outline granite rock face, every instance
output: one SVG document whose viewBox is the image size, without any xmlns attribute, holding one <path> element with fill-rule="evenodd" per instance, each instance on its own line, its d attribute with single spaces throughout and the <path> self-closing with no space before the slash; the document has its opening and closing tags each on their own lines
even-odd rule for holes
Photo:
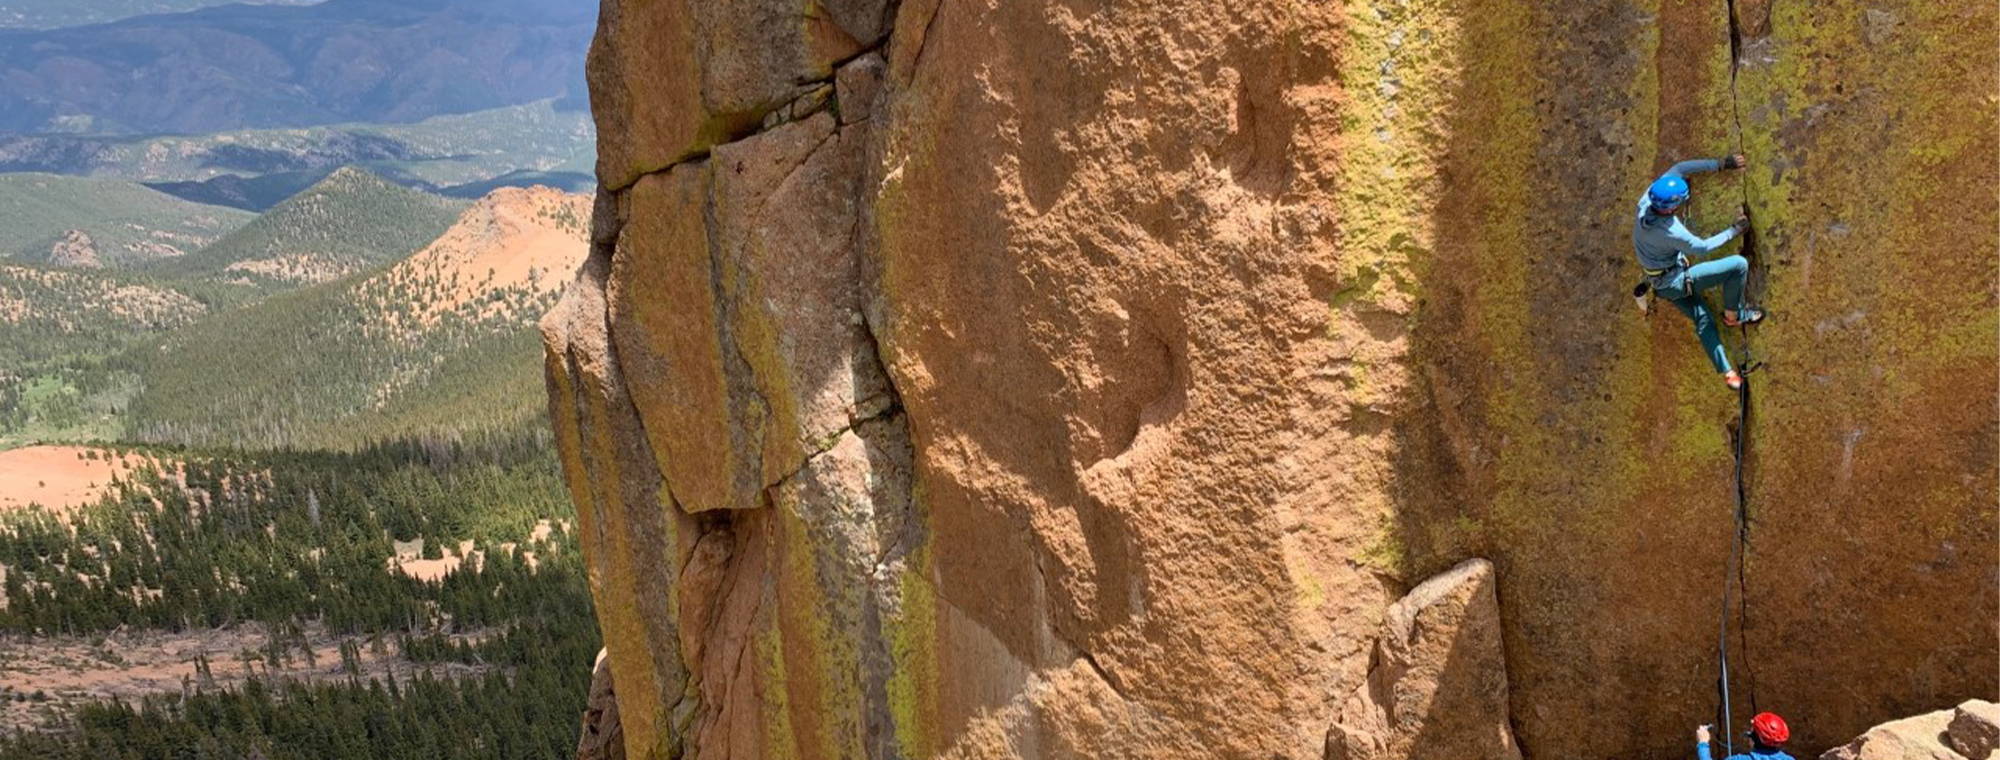
<svg viewBox="0 0 2000 760">
<path fill-rule="evenodd" d="M 1749 170 L 1697 177 L 1688 224 L 1707 233 L 1749 209 L 1755 297 L 1773 313 L 1748 339 L 1756 357 L 1747 452 L 1749 617 L 1730 621 L 1756 663 L 1759 697 L 1803 717 L 1795 748 L 1817 749 L 1941 698 L 1996 691 L 1995 617 L 1996 289 L 1987 253 L 2000 244 L 1994 185 L 1995 10 L 1990 3 L 1518 2 L 1401 0 L 1184 2 L 718 2 L 606 0 L 591 66 L 602 181 L 593 256 L 545 328 L 553 421 L 581 524 L 629 757 L 1421 757 L 1445 726 L 1472 726 L 1476 755 L 1682 757 L 1688 727 L 1713 711 L 1715 611 L 1736 526 L 1731 437 L 1738 404 L 1708 369 L 1678 313 L 1632 314 L 1628 215 L 1648 180 L 1677 158 L 1747 152 Z M 1396 600 L 1473 556 L 1491 559 L 1430 605 Z M 1433 678 L 1432 619 L 1470 643 Z M 1453 710 L 1411 708 L 1427 683 Z M 1584 716 L 1622 729 L 1583 744 Z"/>
</svg>

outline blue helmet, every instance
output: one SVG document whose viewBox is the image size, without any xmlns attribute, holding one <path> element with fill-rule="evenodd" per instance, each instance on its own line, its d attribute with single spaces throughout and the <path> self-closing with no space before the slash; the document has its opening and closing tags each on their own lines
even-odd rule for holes
<svg viewBox="0 0 2000 760">
<path fill-rule="evenodd" d="M 1656 209 L 1664 211 L 1673 209 L 1685 201 L 1689 195 L 1689 186 L 1683 178 L 1673 173 L 1658 178 L 1649 188 L 1648 195 L 1651 203 Z"/>
</svg>

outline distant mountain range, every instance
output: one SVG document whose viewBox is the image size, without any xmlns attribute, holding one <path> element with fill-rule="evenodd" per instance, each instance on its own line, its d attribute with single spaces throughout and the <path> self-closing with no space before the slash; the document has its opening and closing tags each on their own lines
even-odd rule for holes
<svg viewBox="0 0 2000 760">
<path fill-rule="evenodd" d="M 190 201 L 251 211 L 266 211 L 337 171 L 324 169 L 275 173 L 250 177 L 226 175 L 203 181 L 145 183 L 147 187 Z M 440 186 L 391 167 L 370 167 L 384 179 L 406 187 L 434 193 L 452 198 L 478 199 L 501 187 L 547 186 L 569 192 L 591 192 L 595 186 L 595 175 L 578 172 L 553 172 L 517 170 L 490 179 L 454 185 Z"/>
<path fill-rule="evenodd" d="M 135 16 L 189 11 L 205 7 L 235 3 L 305 5 L 319 0 L 8 0 L 0 5 L 0 28 L 43 29 L 109 22 Z"/>
<path fill-rule="evenodd" d="M 436 115 L 469 112 L 551 98 L 574 109 L 584 105 L 583 57 L 594 30 L 595 4 L 568 0 L 330 0 L 313 6 L 227 5 L 178 14 L 135 17 L 104 24 L 46 30 L 0 30 L 0 131 L 24 133 L 135 134 L 180 133 L 357 122 L 412 122 Z"/>
<path fill-rule="evenodd" d="M 434 117 L 415 124 L 348 124 L 300 128 L 231 131 L 199 135 L 135 136 L 0 135 L 0 172 L 34 172 L 135 180 L 189 200 L 252 210 L 265 210 L 343 166 L 357 166 L 406 186 L 458 197 L 477 197 L 493 187 L 534 183 L 578 191 L 591 189 L 595 134 L 587 113 L 558 110 L 550 100 L 465 114 Z"/>
</svg>

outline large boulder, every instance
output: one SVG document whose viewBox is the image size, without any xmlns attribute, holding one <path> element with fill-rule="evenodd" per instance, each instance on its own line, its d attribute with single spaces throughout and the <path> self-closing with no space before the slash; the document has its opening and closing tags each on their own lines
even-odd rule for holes
<svg viewBox="0 0 2000 760">
<path fill-rule="evenodd" d="M 1946 729 L 1946 744 L 1955 751 L 1971 760 L 1988 760 L 2000 745 L 2000 704 L 1984 700 L 1972 699 L 1961 704 L 1953 710 L 1953 716 Z"/>
<path fill-rule="evenodd" d="M 1390 607 L 1377 640 L 1367 681 L 1343 707 L 1342 718 L 1328 738 L 1328 760 L 1520 760 L 1522 755 L 1512 736 L 1499 604 L 1492 564 L 1475 558 L 1421 584 Z"/>
<path fill-rule="evenodd" d="M 1987 760 L 2000 736 L 2000 705 L 1977 699 L 1967 701 L 1956 708 L 1932 712 L 1875 726 L 1846 744 L 1829 750 L 1820 756 L 1820 760 Z"/>
</svg>

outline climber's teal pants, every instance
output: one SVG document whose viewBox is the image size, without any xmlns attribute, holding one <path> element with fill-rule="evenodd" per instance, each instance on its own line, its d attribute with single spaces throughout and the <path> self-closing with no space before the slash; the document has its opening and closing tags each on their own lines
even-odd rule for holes
<svg viewBox="0 0 2000 760">
<path fill-rule="evenodd" d="M 1718 285 L 1723 289 L 1723 303 L 1725 310 L 1738 311 L 1743 307 L 1742 296 L 1749 267 L 1746 259 L 1738 254 L 1692 265 L 1679 277 L 1669 274 L 1654 284 L 1658 296 L 1675 304 L 1693 323 L 1694 331 L 1718 373 L 1727 373 L 1732 367 L 1719 335 L 1718 320 L 1707 307 L 1701 293 Z"/>
</svg>

